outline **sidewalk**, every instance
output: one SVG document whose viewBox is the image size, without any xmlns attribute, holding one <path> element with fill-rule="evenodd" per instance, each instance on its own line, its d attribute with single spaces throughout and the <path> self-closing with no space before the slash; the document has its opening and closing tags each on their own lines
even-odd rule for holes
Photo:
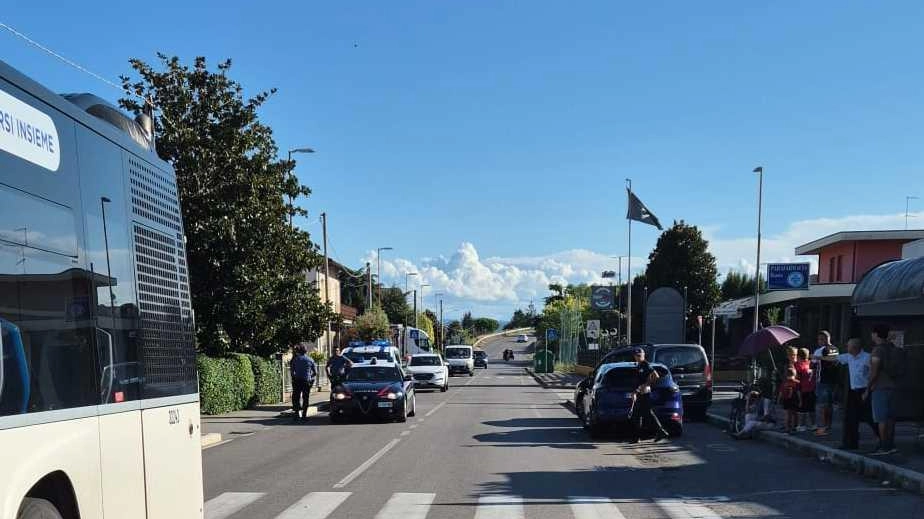
<svg viewBox="0 0 924 519">
<path fill-rule="evenodd" d="M 584 378 L 579 375 L 571 373 L 561 373 L 557 372 L 551 373 L 535 373 L 532 368 L 525 368 L 527 373 L 535 379 L 543 388 L 550 389 L 574 389 L 576 384 Z"/>
<path fill-rule="evenodd" d="M 841 441 L 843 418 L 842 410 L 836 408 L 830 435 L 826 437 L 818 437 L 811 431 L 788 435 L 781 431 L 760 431 L 756 437 L 760 440 L 787 448 L 860 474 L 878 479 L 881 483 L 924 494 L 924 430 L 914 423 L 901 422 L 896 425 L 896 447 L 900 450 L 897 454 L 885 456 L 870 456 L 877 446 L 876 439 L 868 425 L 860 424 L 860 449 L 856 451 L 838 450 Z M 734 395 L 730 393 L 717 393 L 709 410 L 708 418 L 711 423 L 724 427 L 728 427 L 728 419 Z M 777 423 L 784 423 L 780 414 Z"/>
<path fill-rule="evenodd" d="M 263 405 L 250 409 L 241 410 L 220 415 L 201 415 L 202 442 L 203 448 L 228 441 L 238 437 L 248 436 L 272 426 L 293 424 L 291 402 L 277 404 Z M 316 388 L 312 388 L 309 398 L 308 416 L 317 415 L 319 411 L 326 411 L 329 400 L 329 389 L 324 386 L 320 392 Z"/>
</svg>

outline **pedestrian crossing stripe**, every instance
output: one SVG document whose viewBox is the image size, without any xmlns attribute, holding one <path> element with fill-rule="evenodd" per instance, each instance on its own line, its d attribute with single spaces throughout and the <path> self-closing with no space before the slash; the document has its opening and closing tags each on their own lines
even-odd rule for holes
<svg viewBox="0 0 924 519">
<path fill-rule="evenodd" d="M 719 515 L 700 501 L 679 499 L 630 500 L 615 500 L 604 497 L 593 497 L 573 496 L 566 499 L 574 519 L 628 519 L 620 509 L 620 504 L 652 503 L 661 511 L 665 519 L 722 519 Z M 326 519 L 336 511 L 352 496 L 352 492 L 310 492 L 277 515 L 273 519 Z M 437 497 L 434 493 L 402 493 L 393 493 L 374 519 L 427 519 Z M 498 494 L 479 496 L 473 512 L 474 519 L 526 519 L 528 505 L 546 506 L 542 499 L 534 503 L 526 503 L 521 496 Z M 204 507 L 204 519 L 226 519 L 236 515 L 241 518 L 251 516 L 245 509 L 265 497 L 266 493 L 252 492 L 227 492 L 207 501 Z"/>
</svg>

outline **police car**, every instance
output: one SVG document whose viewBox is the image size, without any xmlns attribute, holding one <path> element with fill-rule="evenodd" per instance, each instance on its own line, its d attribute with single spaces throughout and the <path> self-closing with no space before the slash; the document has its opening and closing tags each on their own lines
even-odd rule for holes
<svg viewBox="0 0 924 519">
<path fill-rule="evenodd" d="M 406 374 L 399 363 L 380 361 L 374 358 L 367 363 L 354 365 L 347 374 L 345 379 L 331 390 L 330 401 L 330 420 L 335 423 L 356 418 L 371 418 L 383 420 L 396 420 L 404 423 L 409 416 L 414 416 L 416 411 L 416 397 L 413 378 L 410 374 Z"/>
<path fill-rule="evenodd" d="M 399 350 L 389 342 L 384 340 L 379 340 L 368 343 L 357 341 L 350 343 L 349 347 L 344 350 L 342 354 L 353 362 L 354 365 L 361 364 L 366 364 L 375 359 L 380 362 L 401 364 L 401 355 Z"/>
</svg>

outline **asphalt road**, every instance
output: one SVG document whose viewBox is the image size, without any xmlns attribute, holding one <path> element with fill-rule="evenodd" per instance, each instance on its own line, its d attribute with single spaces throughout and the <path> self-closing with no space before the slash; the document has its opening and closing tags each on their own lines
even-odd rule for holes
<svg viewBox="0 0 924 519">
<path fill-rule="evenodd" d="M 285 519 L 401 519 L 650 518 L 854 517 L 868 519 L 888 513 L 889 517 L 924 518 L 921 498 L 873 484 L 869 481 L 763 443 L 731 440 L 718 429 L 706 424 L 688 424 L 683 437 L 667 442 L 630 445 L 617 436 L 592 442 L 563 403 L 569 393 L 543 389 L 523 372 L 524 361 L 505 363 L 499 358 L 504 348 L 522 349 L 522 345 L 501 337 L 482 344 L 492 357 L 490 367 L 473 377 L 452 377 L 449 392 L 419 392 L 417 398 L 418 414 L 406 423 L 330 425 L 324 413 L 302 424 L 272 420 L 259 432 L 204 451 L 206 519 L 280 518 Z"/>
</svg>

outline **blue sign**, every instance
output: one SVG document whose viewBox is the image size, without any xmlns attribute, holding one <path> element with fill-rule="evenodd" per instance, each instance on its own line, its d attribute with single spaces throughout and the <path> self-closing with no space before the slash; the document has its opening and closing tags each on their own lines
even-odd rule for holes
<svg viewBox="0 0 924 519">
<path fill-rule="evenodd" d="M 768 290 L 809 290 L 810 263 L 778 263 L 776 264 L 768 264 L 767 287 Z"/>
<path fill-rule="evenodd" d="M 413 329 L 411 330 L 410 331 L 410 338 L 415 340 L 419 338 L 419 332 L 417 329 Z"/>
<path fill-rule="evenodd" d="M 557 330 L 553 328 L 549 328 L 548 330 L 547 328 L 546 334 L 547 340 L 552 341 L 558 339 Z"/>
</svg>

